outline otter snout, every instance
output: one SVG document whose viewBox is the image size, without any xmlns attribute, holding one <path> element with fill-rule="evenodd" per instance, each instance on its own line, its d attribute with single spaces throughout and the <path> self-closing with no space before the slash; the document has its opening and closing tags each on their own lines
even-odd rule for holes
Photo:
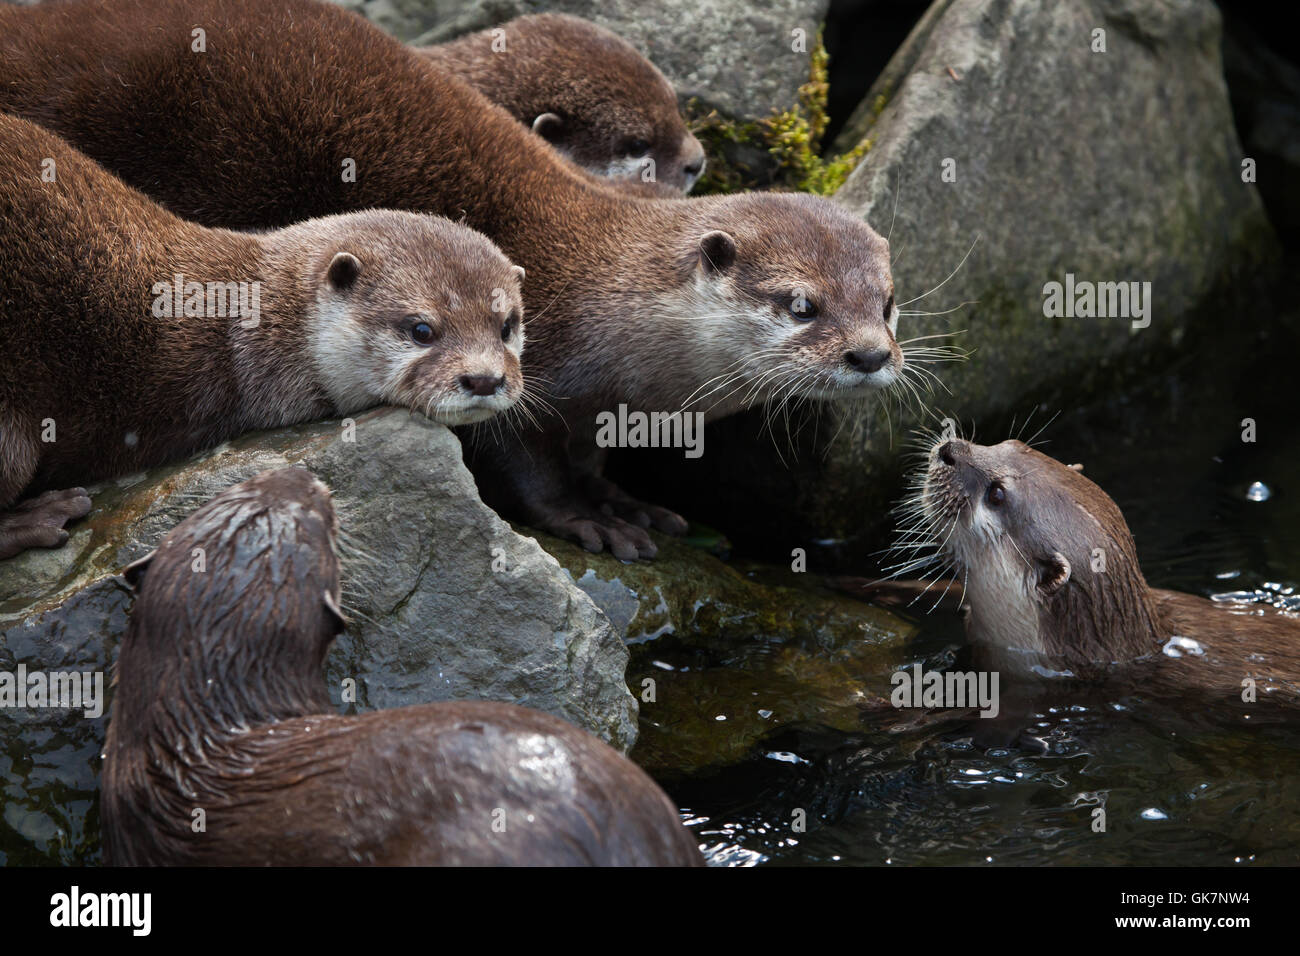
<svg viewBox="0 0 1300 956">
<path fill-rule="evenodd" d="M 689 193 L 702 175 L 706 167 L 706 154 L 698 139 L 692 134 L 688 133 L 683 142 L 681 154 L 684 158 L 683 169 L 684 183 L 683 190 Z"/>
<path fill-rule="evenodd" d="M 493 396 L 505 385 L 505 375 L 462 375 L 459 379 L 460 387 L 472 396 Z"/>
<path fill-rule="evenodd" d="M 846 352 L 844 358 L 849 367 L 863 374 L 872 374 L 884 367 L 891 359 L 891 351 L 885 347 L 865 350 L 854 350 Z"/>
</svg>

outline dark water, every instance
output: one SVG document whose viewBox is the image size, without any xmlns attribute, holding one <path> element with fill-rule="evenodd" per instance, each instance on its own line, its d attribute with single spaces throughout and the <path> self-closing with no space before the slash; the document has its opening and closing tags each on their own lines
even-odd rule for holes
<svg viewBox="0 0 1300 956">
<path fill-rule="evenodd" d="M 1042 753 L 973 747 L 969 724 L 947 719 L 898 734 L 865 713 L 859 729 L 795 722 L 775 727 L 736 763 L 660 775 L 716 865 L 791 864 L 870 865 L 1031 865 L 1044 864 L 1221 865 L 1300 864 L 1300 712 L 1294 722 L 1263 726 L 1197 706 L 1147 699 L 1130 687 L 1058 688 L 1036 706 L 1031 724 L 1047 747 Z M 1043 451 L 1070 462 L 1078 461 L 1126 512 L 1149 582 L 1202 595 L 1252 591 L 1275 605 L 1297 607 L 1296 585 L 1300 584 L 1300 420 L 1295 403 L 1297 340 L 1269 317 L 1238 356 L 1200 345 L 1168 368 L 1085 413 L 1049 403 L 1035 413 L 1039 422 L 1058 414 L 1043 434 Z M 953 614 L 920 616 L 920 632 L 898 655 L 896 667 L 918 660 L 940 670 L 962 652 L 961 628 Z M 734 659 L 711 661 L 661 648 L 655 657 L 683 666 L 738 668 Z M 1012 422 L 981 423 L 975 437 L 988 443 L 1007 437 Z M 1240 422 L 1256 419 L 1257 442 L 1242 443 Z M 1105 808 L 1106 832 L 1093 832 L 1093 810 Z M 1267 486 L 1268 500 L 1251 500 L 1255 481 Z M 780 709 L 759 694 L 753 707 Z M 793 826 L 798 812 L 807 820 L 801 833 Z"/>
</svg>

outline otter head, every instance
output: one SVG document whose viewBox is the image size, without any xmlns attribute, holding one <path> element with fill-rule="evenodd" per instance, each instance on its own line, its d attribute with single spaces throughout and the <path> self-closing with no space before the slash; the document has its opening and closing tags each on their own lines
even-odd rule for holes
<svg viewBox="0 0 1300 956">
<path fill-rule="evenodd" d="M 700 383 L 725 370 L 727 381 L 715 380 L 692 398 L 695 405 L 722 414 L 741 406 L 776 399 L 838 400 L 863 395 L 898 381 L 905 361 L 895 337 L 898 313 L 894 298 L 888 243 L 865 223 L 824 199 L 798 194 L 738 195 L 709 206 L 692 233 L 683 238 L 674 290 L 664 304 L 687 321 Z"/>
<path fill-rule="evenodd" d="M 340 570 L 335 548 L 339 528 L 329 490 L 304 468 L 288 468 L 264 472 L 222 492 L 170 531 L 152 554 L 128 567 L 123 575 L 137 593 L 119 663 L 118 705 L 144 721 L 168 720 L 177 707 L 190 706 L 202 724 L 227 732 L 232 727 L 332 709 L 320 673 L 329 645 L 345 624 L 340 608 Z M 164 687 L 169 701 L 156 696 Z"/>
<path fill-rule="evenodd" d="M 434 216 L 382 211 L 316 219 L 305 225 L 324 237 L 309 268 L 308 281 L 313 299 L 309 346 L 316 373 L 340 415 L 380 404 L 403 405 L 447 425 L 479 422 L 511 407 L 524 390 L 520 358 L 523 345 L 522 267 L 513 266 L 490 240 L 469 228 Z"/>
<path fill-rule="evenodd" d="M 1131 533 L 1118 506 L 1078 468 L 1065 465 L 1014 439 L 989 447 L 954 438 L 934 444 L 920 494 L 928 536 L 940 542 L 964 587 L 970 639 L 1004 649 L 1048 655 L 1073 667 L 1129 659 L 1158 650 L 1156 620 Z"/>
<path fill-rule="evenodd" d="M 705 153 L 698 139 L 688 130 L 678 109 L 676 93 L 663 74 L 628 42 L 609 31 L 575 17 L 551 14 L 518 18 L 507 25 L 507 51 L 513 41 L 522 51 L 509 68 L 520 91 L 515 98 L 520 119 L 575 163 L 597 176 L 636 182 L 657 182 L 688 193 L 705 169 Z"/>
</svg>

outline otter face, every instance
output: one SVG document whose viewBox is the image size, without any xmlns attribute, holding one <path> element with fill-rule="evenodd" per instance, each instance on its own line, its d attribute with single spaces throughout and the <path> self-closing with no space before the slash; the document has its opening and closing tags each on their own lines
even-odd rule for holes
<svg viewBox="0 0 1300 956">
<path fill-rule="evenodd" d="M 513 265 L 484 236 L 449 221 L 403 213 L 364 214 L 394 219 L 381 231 L 343 238 L 329 246 L 316 287 L 313 357 L 319 376 L 340 415 L 380 404 L 403 405 L 445 425 L 463 425 L 482 421 L 511 407 L 522 394 L 523 306 L 521 288 L 523 269 Z"/>
<path fill-rule="evenodd" d="M 986 447 L 956 438 L 933 445 L 921 492 L 922 513 L 927 520 L 926 537 L 940 542 L 965 586 L 973 637 L 1001 645 L 1057 653 L 1089 643 L 1102 647 L 1106 636 L 1098 626 L 1099 614 L 1079 610 L 1126 607 L 1135 591 L 1145 591 L 1132 538 L 1120 510 L 1100 488 L 1080 473 L 1014 439 Z"/>
<path fill-rule="evenodd" d="M 898 319 L 887 242 L 864 223 L 827 201 L 805 195 L 736 196 L 718 208 L 725 214 L 709 217 L 720 226 L 703 233 L 683 264 L 685 290 L 679 308 L 704 316 L 695 326 L 697 351 L 708 359 L 702 367 L 734 372 L 730 393 L 743 399 L 740 404 L 789 399 L 835 400 L 862 396 L 899 380 L 905 359 L 894 335 Z"/>
<path fill-rule="evenodd" d="M 703 173 L 706 161 L 704 149 L 695 136 L 687 130 L 673 101 L 667 110 L 637 112 L 618 102 L 599 103 L 562 115 L 552 109 L 537 115 L 532 123 L 532 129 L 568 158 L 594 175 L 620 181 L 659 182 L 687 194 Z"/>
<path fill-rule="evenodd" d="M 514 102 L 518 118 L 579 166 L 598 176 L 623 181 L 655 182 L 688 193 L 704 171 L 705 153 L 697 138 L 688 131 L 678 108 L 676 91 L 661 72 L 627 41 L 608 30 L 571 16 L 556 14 L 521 17 L 507 24 L 507 48 L 516 50 L 511 62 L 483 81 L 490 84 L 510 83 L 514 90 L 496 89 L 496 99 Z M 495 91 L 483 90 L 491 99 Z"/>
</svg>

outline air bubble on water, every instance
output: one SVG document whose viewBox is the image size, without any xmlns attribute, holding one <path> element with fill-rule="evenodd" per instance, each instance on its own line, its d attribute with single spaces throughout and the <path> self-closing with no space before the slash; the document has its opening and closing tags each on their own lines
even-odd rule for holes
<svg viewBox="0 0 1300 956">
<path fill-rule="evenodd" d="M 767 759 L 793 764 L 810 764 L 809 760 L 800 757 L 796 754 L 792 752 L 772 751 L 765 754 Z"/>
<path fill-rule="evenodd" d="M 773 711 L 765 709 L 760 709 L 756 712 L 760 718 L 765 720 L 770 718 L 773 714 Z"/>
<path fill-rule="evenodd" d="M 1140 816 L 1146 820 L 1167 820 L 1168 816 L 1162 811 L 1153 807 L 1142 810 Z"/>
<path fill-rule="evenodd" d="M 1271 496 L 1272 492 L 1268 487 L 1261 482 L 1255 481 L 1249 487 L 1246 493 L 1247 500 L 1260 502 L 1268 500 Z"/>
</svg>

